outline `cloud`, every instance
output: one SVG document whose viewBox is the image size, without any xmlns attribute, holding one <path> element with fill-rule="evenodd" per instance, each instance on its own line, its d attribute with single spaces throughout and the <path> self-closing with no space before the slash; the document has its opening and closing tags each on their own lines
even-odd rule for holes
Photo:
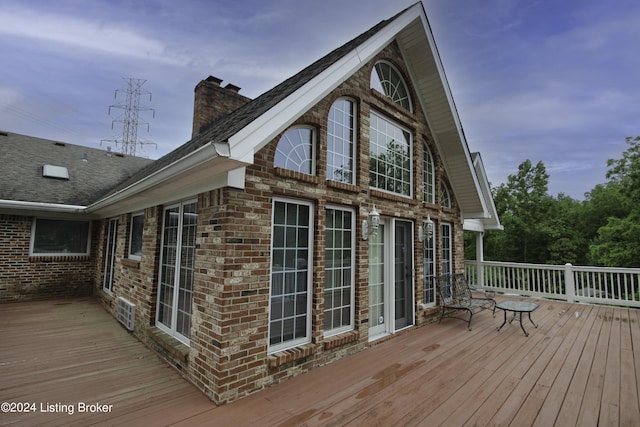
<svg viewBox="0 0 640 427">
<path fill-rule="evenodd" d="M 87 50 L 99 53 L 138 58 L 143 58 L 155 61 L 173 63 L 181 63 L 180 59 L 167 54 L 166 47 L 161 41 L 150 38 L 130 28 L 94 19 L 74 17 L 58 14 L 42 12 L 21 8 L 0 9 L 0 33 L 7 37 L 32 39 L 47 43 L 60 45 L 62 51 L 73 54 L 69 48 Z"/>
</svg>

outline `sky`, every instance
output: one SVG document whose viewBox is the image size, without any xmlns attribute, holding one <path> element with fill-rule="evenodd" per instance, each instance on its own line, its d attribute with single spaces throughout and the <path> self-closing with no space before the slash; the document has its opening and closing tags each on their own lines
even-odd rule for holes
<svg viewBox="0 0 640 427">
<path fill-rule="evenodd" d="M 136 154 L 156 159 L 191 139 L 194 87 L 209 74 L 242 88 L 240 93 L 253 99 L 334 49 L 417 1 L 411 0 L 0 0 L 0 130 L 98 148 L 121 150 L 107 141 L 122 139 L 122 109 L 109 106 L 124 104 L 128 79 L 143 80 L 138 138 L 145 143 Z M 640 135 L 640 2 L 635 0 L 423 0 L 424 5 L 470 150 L 480 152 L 492 187 L 505 183 L 523 161 L 543 162 L 549 174 L 549 194 L 562 193 L 582 201 L 586 192 L 606 181 L 607 159 L 620 158 L 627 147 L 624 137 Z"/>
</svg>

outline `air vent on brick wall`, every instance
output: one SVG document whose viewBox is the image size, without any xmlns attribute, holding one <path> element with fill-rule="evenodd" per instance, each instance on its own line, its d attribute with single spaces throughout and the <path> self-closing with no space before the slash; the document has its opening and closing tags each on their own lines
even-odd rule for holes
<svg viewBox="0 0 640 427">
<path fill-rule="evenodd" d="M 116 303 L 117 303 L 116 312 L 117 310 L 116 316 L 118 321 L 126 327 L 129 331 L 133 331 L 135 326 L 135 305 L 129 301 L 121 297 L 118 297 Z"/>
</svg>

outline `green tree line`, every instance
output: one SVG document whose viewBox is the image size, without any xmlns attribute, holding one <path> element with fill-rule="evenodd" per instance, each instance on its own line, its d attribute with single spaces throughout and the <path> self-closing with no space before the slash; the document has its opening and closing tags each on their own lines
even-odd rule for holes
<svg viewBox="0 0 640 427">
<path fill-rule="evenodd" d="M 640 136 L 626 138 L 627 148 L 621 158 L 608 160 L 606 182 L 598 185 L 585 195 L 585 200 L 579 201 L 561 193 L 555 197 L 548 194 L 548 184 L 549 176 L 543 163 L 534 164 L 528 159 L 519 165 L 516 173 L 509 176 L 507 182 L 492 190 L 495 204 L 504 231 L 490 231 L 485 234 L 484 249 L 485 260 L 554 264 L 565 264 L 622 267 L 640 267 Z M 475 238 L 469 233 L 465 238 L 467 259 L 475 259 Z"/>
</svg>

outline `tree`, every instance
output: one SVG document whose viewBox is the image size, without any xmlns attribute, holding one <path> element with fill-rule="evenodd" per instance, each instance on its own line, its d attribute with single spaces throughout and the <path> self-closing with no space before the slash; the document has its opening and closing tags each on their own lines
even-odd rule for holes
<svg viewBox="0 0 640 427">
<path fill-rule="evenodd" d="M 487 240 L 486 250 L 488 259 L 499 259 L 504 261 L 525 262 L 546 262 L 548 258 L 548 247 L 551 242 L 552 232 L 549 220 L 550 213 L 553 206 L 553 200 L 547 193 L 549 176 L 543 163 L 539 161 L 534 167 L 528 159 L 519 165 L 517 174 L 509 175 L 507 184 L 500 185 L 494 192 L 494 199 L 498 213 L 505 230 L 504 232 L 490 233 Z"/>
<path fill-rule="evenodd" d="M 604 185 L 596 188 L 595 199 L 592 193 L 593 211 L 600 215 L 599 221 L 600 225 L 590 247 L 590 260 L 592 264 L 607 266 L 630 267 L 640 267 L 640 135 L 634 138 L 627 136 L 626 141 L 629 146 L 620 159 L 610 159 L 608 163 L 609 169 L 606 176 L 610 181 Z"/>
</svg>

